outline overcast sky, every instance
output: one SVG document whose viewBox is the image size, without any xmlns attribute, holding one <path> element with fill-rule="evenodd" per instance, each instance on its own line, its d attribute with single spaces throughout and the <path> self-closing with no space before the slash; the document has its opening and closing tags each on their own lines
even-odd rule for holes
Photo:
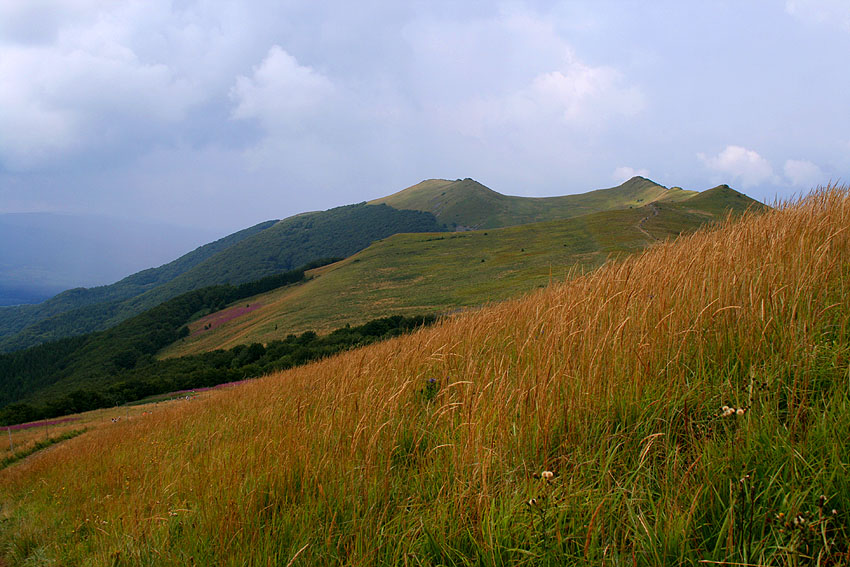
<svg viewBox="0 0 850 567">
<path fill-rule="evenodd" d="M 850 181 L 850 4 L 847 0 L 588 2 L 397 1 L 1 0 L 0 5 L 0 212 L 49 211 L 105 214 L 232 231 L 263 220 L 381 197 L 427 178 L 475 178 L 500 193 L 531 196 L 560 195 L 613 186 L 638 173 L 665 185 L 702 190 L 724 182 L 759 199 L 785 198 L 831 180 Z"/>
</svg>

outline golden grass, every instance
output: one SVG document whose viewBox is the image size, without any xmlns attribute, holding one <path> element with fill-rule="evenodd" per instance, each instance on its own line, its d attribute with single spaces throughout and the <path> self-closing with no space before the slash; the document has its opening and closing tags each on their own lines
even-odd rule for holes
<svg viewBox="0 0 850 567">
<path fill-rule="evenodd" d="M 704 535 L 726 494 L 706 488 L 740 460 L 754 468 L 768 431 L 783 431 L 796 440 L 813 422 L 813 373 L 825 341 L 847 338 L 850 282 L 850 202 L 846 188 L 829 187 L 799 202 L 653 247 L 645 253 L 525 297 L 455 317 L 429 329 L 209 395 L 207 399 L 82 435 L 43 455 L 0 471 L 0 492 L 9 557 L 50 557 L 93 564 L 285 564 L 297 554 L 300 564 L 533 563 L 553 553 L 597 563 L 615 556 L 642 564 L 675 563 L 665 555 L 671 548 L 683 558 L 732 558 L 741 538 Z M 716 417 L 722 404 L 747 407 L 747 419 L 733 432 Z M 549 495 L 552 507 L 529 515 L 522 503 L 532 496 Z M 546 468 L 559 476 L 543 486 L 532 475 Z M 837 354 L 830 364 L 845 373 L 847 363 Z M 727 456 L 718 450 L 729 443 L 741 453 Z"/>
<path fill-rule="evenodd" d="M 117 420 L 134 420 L 176 405 L 184 404 L 184 400 L 173 401 L 169 400 L 159 402 L 99 409 L 70 416 L 71 420 L 53 424 L 49 423 L 56 420 L 46 420 L 39 422 L 48 425 L 38 425 L 22 429 L 12 429 L 15 426 L 0 428 L 0 461 L 15 454 L 28 451 L 40 442 L 61 436 L 70 432 L 83 429 L 89 431 L 104 428 L 114 427 Z M 193 401 L 208 396 L 208 392 L 202 392 L 198 394 L 192 394 Z M 60 420 L 65 418 L 56 418 Z"/>
</svg>

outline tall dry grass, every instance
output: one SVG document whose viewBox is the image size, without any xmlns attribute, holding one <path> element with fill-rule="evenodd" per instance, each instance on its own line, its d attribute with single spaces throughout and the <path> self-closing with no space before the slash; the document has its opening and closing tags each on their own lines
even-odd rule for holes
<svg viewBox="0 0 850 567">
<path fill-rule="evenodd" d="M 850 397 L 848 377 L 848 288 L 850 284 L 850 205 L 847 188 L 827 187 L 795 203 L 656 246 L 641 255 L 516 300 L 457 317 L 420 332 L 257 381 L 172 410 L 83 435 L 43 455 L 0 472 L 3 552 L 10 560 L 34 564 L 155 565 L 315 565 L 687 564 L 701 561 L 759 565 L 847 564 L 850 488 Z M 722 417 L 723 405 L 745 409 L 742 416 Z M 552 480 L 538 478 L 542 470 L 555 471 Z"/>
</svg>

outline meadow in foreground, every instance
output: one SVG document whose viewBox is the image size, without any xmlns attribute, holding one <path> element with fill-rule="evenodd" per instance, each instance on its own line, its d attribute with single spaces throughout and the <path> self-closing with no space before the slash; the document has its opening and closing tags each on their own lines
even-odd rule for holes
<svg viewBox="0 0 850 567">
<path fill-rule="evenodd" d="M 456 317 L 423 331 L 210 395 L 203 400 L 89 432 L 0 471 L 0 552 L 9 563 L 27 565 L 636 565 L 716 564 L 739 565 L 850 565 L 850 336 L 850 193 L 831 186 L 796 203 L 650 248 L 646 253 L 522 298 Z"/>
</svg>

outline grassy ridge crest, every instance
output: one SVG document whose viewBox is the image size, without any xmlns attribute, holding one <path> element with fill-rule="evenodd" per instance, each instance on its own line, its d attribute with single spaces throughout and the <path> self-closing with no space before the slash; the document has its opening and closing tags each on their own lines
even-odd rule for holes
<svg viewBox="0 0 850 567">
<path fill-rule="evenodd" d="M 159 353 L 163 357 L 181 356 L 253 342 L 268 342 L 288 333 L 298 333 L 308 329 L 323 331 L 347 324 L 359 325 L 378 314 L 446 313 L 516 297 L 566 277 L 568 273 L 581 273 L 597 268 L 608 259 L 635 253 L 653 244 L 692 231 L 705 224 L 722 220 L 726 214 L 740 214 L 750 208 L 761 210 L 763 205 L 727 187 L 711 189 L 699 194 L 699 200 L 690 199 L 682 202 L 658 201 L 644 206 L 599 212 L 566 219 L 495 229 L 437 234 L 398 234 L 378 242 L 344 261 L 312 271 L 313 278 L 301 286 L 251 298 L 251 304 L 263 307 L 207 332 L 202 321 L 189 325 L 194 334 Z"/>
<path fill-rule="evenodd" d="M 639 207 L 655 201 L 675 202 L 689 199 L 698 193 L 677 188 L 669 189 L 648 179 L 637 176 L 613 188 L 595 190 L 579 194 L 540 198 L 503 195 L 472 179 L 460 179 L 453 181 L 434 179 L 424 181 L 389 196 L 371 201 L 370 204 L 385 204 L 400 209 L 412 209 L 433 213 L 440 222 L 457 229 L 481 229 L 503 227 L 570 218 L 597 212 Z"/>
</svg>

